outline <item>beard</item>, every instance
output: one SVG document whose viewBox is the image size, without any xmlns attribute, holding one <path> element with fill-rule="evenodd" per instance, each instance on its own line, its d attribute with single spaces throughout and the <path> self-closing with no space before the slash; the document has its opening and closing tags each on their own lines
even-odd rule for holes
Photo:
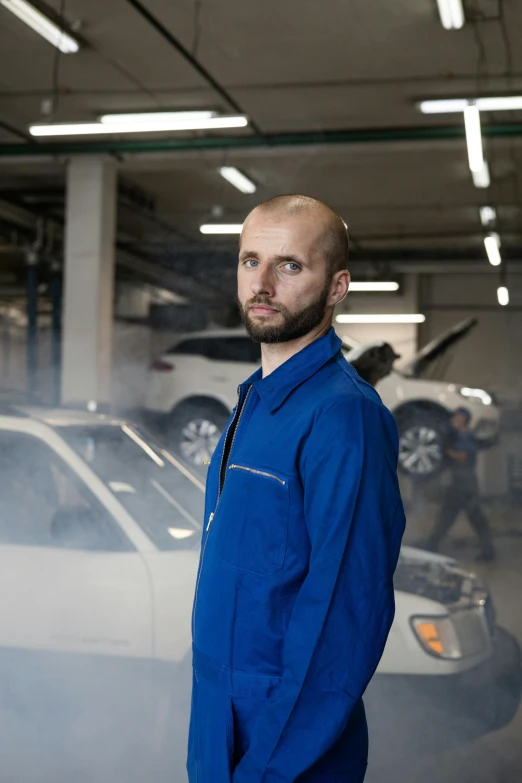
<svg viewBox="0 0 522 783">
<path fill-rule="evenodd" d="M 319 325 L 323 321 L 326 310 L 326 304 L 330 289 L 330 280 L 323 288 L 315 301 L 298 311 L 293 312 L 281 304 L 275 305 L 265 296 L 255 296 L 244 305 L 238 301 L 240 316 L 250 338 L 256 342 L 271 344 L 289 342 L 300 338 L 306 335 Z M 249 314 L 249 309 L 255 305 L 265 305 L 277 309 L 283 319 L 277 324 L 266 323 L 262 320 L 258 321 Z"/>
</svg>

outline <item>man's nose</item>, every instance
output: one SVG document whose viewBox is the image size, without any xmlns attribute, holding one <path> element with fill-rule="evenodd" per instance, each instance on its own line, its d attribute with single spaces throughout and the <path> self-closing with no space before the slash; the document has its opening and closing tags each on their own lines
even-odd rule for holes
<svg viewBox="0 0 522 783">
<path fill-rule="evenodd" d="M 257 270 L 251 284 L 251 289 L 254 295 L 258 296 L 261 295 L 266 295 L 270 297 L 274 296 L 274 285 L 271 270 L 266 268 L 262 269 L 261 268 Z"/>
</svg>

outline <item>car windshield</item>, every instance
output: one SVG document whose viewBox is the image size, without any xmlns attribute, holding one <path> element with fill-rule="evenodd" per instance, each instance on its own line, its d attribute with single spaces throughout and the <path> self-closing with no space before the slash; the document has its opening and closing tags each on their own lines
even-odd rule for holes
<svg viewBox="0 0 522 783">
<path fill-rule="evenodd" d="M 172 550 L 197 546 L 200 538 L 204 508 L 204 484 L 176 458 L 155 443 L 149 435 L 130 425 L 119 426 L 69 426 L 61 428 L 60 433 L 109 488 L 157 547 L 162 550 Z"/>
</svg>

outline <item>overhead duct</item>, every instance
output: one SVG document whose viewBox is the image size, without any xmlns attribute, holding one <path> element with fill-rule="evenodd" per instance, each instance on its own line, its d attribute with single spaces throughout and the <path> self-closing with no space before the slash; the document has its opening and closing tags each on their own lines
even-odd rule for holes
<svg viewBox="0 0 522 783">
<path fill-rule="evenodd" d="M 115 155 L 224 149 L 266 148 L 362 144 L 379 144 L 405 142 L 445 141 L 455 139 L 465 139 L 465 130 L 463 125 L 446 126 L 340 130 L 334 131 L 312 131 L 271 134 L 263 136 L 220 136 L 188 139 L 110 140 L 81 142 L 73 141 L 54 143 L 6 144 L 0 145 L 0 157 L 42 156 L 51 157 L 85 154 L 108 154 Z M 482 135 L 492 138 L 510 138 L 522 136 L 522 124 L 517 123 L 489 125 L 482 126 Z"/>
</svg>

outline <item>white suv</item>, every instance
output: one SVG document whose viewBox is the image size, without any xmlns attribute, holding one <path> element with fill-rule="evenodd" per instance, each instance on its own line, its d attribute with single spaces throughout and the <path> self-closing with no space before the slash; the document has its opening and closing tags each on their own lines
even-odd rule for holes
<svg viewBox="0 0 522 783">
<path fill-rule="evenodd" d="M 166 416 L 161 428 L 173 449 L 193 465 L 198 466 L 208 461 L 236 402 L 238 385 L 253 373 L 260 364 L 260 345 L 251 341 L 244 330 L 228 330 L 194 333 L 180 339 L 151 365 L 147 386 L 145 405 L 147 411 Z M 456 342 L 466 336 L 477 322 L 469 318 L 431 342 L 401 372 L 391 368 L 391 361 L 383 373 L 379 366 L 376 387 L 384 403 L 394 414 L 399 429 L 400 445 L 399 465 L 402 471 L 416 478 L 430 477 L 440 470 L 444 462 L 444 445 L 448 429 L 449 413 L 457 407 L 465 406 L 471 412 L 471 423 L 477 437 L 486 445 L 493 443 L 499 433 L 500 415 L 492 395 L 485 391 L 424 377 Z M 365 364 L 372 361 L 378 365 L 380 361 L 379 348 L 390 348 L 385 343 L 360 346 L 345 338 L 343 342 L 346 357 L 364 377 Z M 395 358 L 391 348 L 388 354 Z"/>
</svg>

